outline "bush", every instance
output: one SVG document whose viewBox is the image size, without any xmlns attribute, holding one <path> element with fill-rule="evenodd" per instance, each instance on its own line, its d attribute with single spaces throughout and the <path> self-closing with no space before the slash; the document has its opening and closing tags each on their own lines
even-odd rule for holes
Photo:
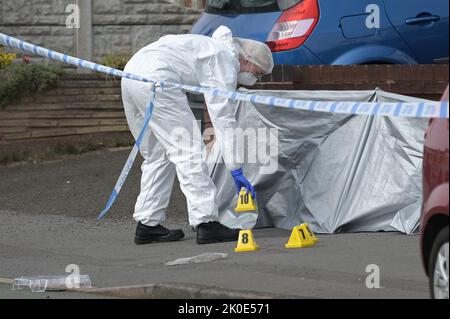
<svg viewBox="0 0 450 319">
<path fill-rule="evenodd" d="M 130 59 L 130 56 L 126 54 L 108 54 L 103 57 L 101 63 L 102 64 L 109 67 L 121 70 L 123 70 Z"/>
<path fill-rule="evenodd" d="M 100 149 L 104 148 L 104 144 L 95 144 L 91 142 L 85 142 L 83 143 L 70 144 L 64 143 L 57 143 L 53 151 L 55 155 L 78 155 L 99 150 Z"/>
<path fill-rule="evenodd" d="M 8 104 L 15 102 L 23 96 L 37 93 L 55 87 L 59 81 L 63 71 L 60 67 L 34 64 L 12 64 L 0 70 L 0 107 L 3 107 Z"/>
</svg>

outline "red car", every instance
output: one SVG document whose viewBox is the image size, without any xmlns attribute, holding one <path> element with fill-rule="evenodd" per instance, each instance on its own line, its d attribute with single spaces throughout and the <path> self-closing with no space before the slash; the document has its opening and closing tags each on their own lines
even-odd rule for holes
<svg viewBox="0 0 450 319">
<path fill-rule="evenodd" d="M 423 206 L 421 224 L 421 246 L 422 258 L 426 273 L 429 279 L 429 285 L 432 298 L 437 299 L 449 299 L 449 252 L 449 123 L 448 119 L 432 119 L 426 133 L 425 138 L 423 170 Z M 442 98 L 443 101 L 449 101 L 449 89 L 448 87 Z"/>
</svg>

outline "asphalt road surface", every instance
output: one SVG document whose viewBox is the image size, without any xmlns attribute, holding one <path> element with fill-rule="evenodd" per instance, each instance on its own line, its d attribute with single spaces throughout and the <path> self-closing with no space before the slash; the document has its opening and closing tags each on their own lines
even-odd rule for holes
<svg viewBox="0 0 450 319">
<path fill-rule="evenodd" d="M 253 231 L 261 250 L 249 253 L 234 253 L 235 243 L 225 243 L 210 245 L 196 245 L 194 233 L 187 224 L 186 204 L 178 186 L 174 187 L 167 225 L 185 229 L 186 239 L 180 242 L 137 246 L 133 243 L 135 224 L 132 218 L 133 206 L 139 190 L 139 162 L 135 165 L 116 204 L 101 224 L 96 225 L 96 218 L 106 202 L 130 150 L 97 152 L 41 164 L 23 164 L 0 168 L 0 279 L 44 275 L 65 275 L 66 265 L 77 264 L 83 274 L 89 274 L 95 287 L 110 287 L 166 283 L 181 284 L 199 284 L 225 290 L 229 289 L 304 298 L 428 298 L 427 279 L 422 269 L 419 252 L 419 237 L 394 233 L 370 233 L 327 235 L 319 235 L 320 242 L 312 248 L 288 250 L 283 247 L 290 235 L 289 231 L 274 229 L 261 229 Z M 64 292 L 47 293 L 36 295 L 26 291 L 13 291 L 6 285 L 0 285 L 0 298 L 97 298 L 97 296 Z M 169 267 L 165 263 L 183 257 L 195 256 L 207 252 L 229 253 L 228 258 L 207 263 L 184 265 Z M 376 285 L 379 278 L 379 288 L 368 288 L 367 283 Z M 379 269 L 379 276 L 374 278 Z"/>
</svg>

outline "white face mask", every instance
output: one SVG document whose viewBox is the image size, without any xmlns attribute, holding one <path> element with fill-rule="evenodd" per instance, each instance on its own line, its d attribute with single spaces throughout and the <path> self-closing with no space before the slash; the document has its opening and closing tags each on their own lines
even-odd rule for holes
<svg viewBox="0 0 450 319">
<path fill-rule="evenodd" d="M 251 86 L 255 85 L 258 80 L 258 78 L 253 74 L 249 72 L 240 72 L 238 76 L 238 83 L 243 84 L 241 85 Z"/>
</svg>

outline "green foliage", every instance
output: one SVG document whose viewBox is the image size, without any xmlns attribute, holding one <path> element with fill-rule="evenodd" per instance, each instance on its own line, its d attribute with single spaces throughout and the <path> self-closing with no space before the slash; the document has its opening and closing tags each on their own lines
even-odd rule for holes
<svg viewBox="0 0 450 319">
<path fill-rule="evenodd" d="M 105 146 L 98 144 L 96 144 L 89 142 L 85 143 L 75 144 L 63 143 L 59 143 L 55 146 L 54 151 L 55 155 L 78 155 L 83 154 L 89 152 L 96 151 L 103 148 Z"/>
<path fill-rule="evenodd" d="M 109 67 L 121 70 L 123 70 L 130 59 L 130 56 L 126 54 L 108 54 L 103 57 L 101 63 L 102 64 Z"/>
<path fill-rule="evenodd" d="M 75 142 L 68 140 L 59 142 L 54 146 L 50 144 L 46 147 L 42 148 L 43 151 L 15 151 L 4 154 L 0 154 L 0 166 L 11 164 L 18 162 L 39 162 L 57 159 L 67 158 L 69 156 L 73 156 L 104 149 L 105 145 L 88 141 L 83 142 Z"/>
<path fill-rule="evenodd" d="M 63 71 L 58 67 L 35 64 L 12 64 L 0 70 L 0 107 L 4 107 L 6 105 L 17 101 L 20 97 L 40 92 L 55 87 L 59 81 Z"/>
<path fill-rule="evenodd" d="M 15 152 L 3 155 L 0 156 L 0 165 L 7 165 L 12 163 L 24 161 L 29 156 L 29 152 L 27 151 L 23 152 L 18 152 L 20 153 Z"/>
</svg>

